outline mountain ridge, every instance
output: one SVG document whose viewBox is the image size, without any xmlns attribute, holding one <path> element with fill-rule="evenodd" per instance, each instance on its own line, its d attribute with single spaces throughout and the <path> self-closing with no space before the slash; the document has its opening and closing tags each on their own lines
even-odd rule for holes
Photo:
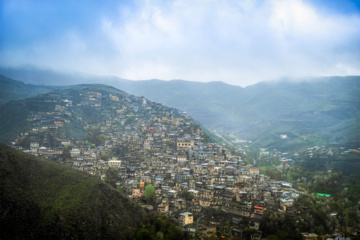
<svg viewBox="0 0 360 240">
<path fill-rule="evenodd" d="M 76 85 L 51 88 L 51 92 L 31 96 L 27 98 L 9 101 L 4 105 L 0 107 L 0 117 L 1 121 L 0 132 L 0 141 L 9 143 L 20 132 L 26 131 L 30 126 L 32 122 L 27 119 L 32 115 L 42 111 L 53 111 L 58 101 L 58 95 L 68 96 L 78 102 L 82 96 L 78 94 L 93 91 L 111 93 L 115 93 L 120 96 L 128 96 L 128 94 L 111 86 L 109 86 L 102 84 L 80 84 Z M 95 114 L 100 110 L 96 109 L 91 111 L 87 111 L 84 116 L 89 118 L 92 122 L 91 116 L 95 118 L 99 117 Z M 78 128 L 73 127 L 69 134 L 73 134 L 84 135 L 83 130 Z M 73 124 L 79 126 L 77 118 L 73 118 Z"/>
<path fill-rule="evenodd" d="M 268 131 L 273 132 L 272 136 L 288 133 L 295 134 L 297 139 L 306 138 L 309 134 L 318 136 L 323 140 L 317 143 L 341 144 L 349 142 L 357 145 L 360 133 L 359 123 L 360 89 L 360 76 L 350 76 L 348 77 L 330 77 L 308 78 L 292 80 L 282 79 L 277 81 L 261 82 L 244 88 L 220 82 L 201 83 L 182 80 L 173 80 L 169 81 L 155 80 L 132 81 L 111 77 L 88 78 L 89 82 L 94 81 L 101 81 L 105 84 L 109 84 L 124 91 L 137 96 L 143 96 L 147 98 L 181 110 L 187 112 L 206 127 L 227 134 L 231 133 L 240 139 L 250 140 L 259 146 L 264 147 L 271 145 L 258 141 L 265 135 L 269 136 Z M 341 128 L 346 128 L 346 136 L 341 134 Z M 284 126 L 279 126 L 278 121 L 286 122 Z M 278 137 L 272 137 L 272 141 L 276 144 Z M 337 132 L 336 136 L 332 136 L 332 131 Z M 41 70 L 36 73 L 41 75 Z M 46 73 L 42 77 L 46 79 Z M 309 142 L 309 146 L 315 142 Z M 80 80 L 84 81 L 86 77 Z M 303 124 L 298 126 L 299 122 Z M 77 79 L 73 77 L 69 79 Z"/>
<path fill-rule="evenodd" d="M 11 79 L 3 75 L 0 75 L 0 81 L 1 85 L 0 92 L 0 106 L 4 105 L 7 102 L 11 100 L 15 100 L 22 99 L 33 96 L 39 94 L 48 92 L 53 90 L 55 88 L 52 86 L 43 86 L 31 84 L 25 84 L 24 82 L 17 80 Z"/>
</svg>

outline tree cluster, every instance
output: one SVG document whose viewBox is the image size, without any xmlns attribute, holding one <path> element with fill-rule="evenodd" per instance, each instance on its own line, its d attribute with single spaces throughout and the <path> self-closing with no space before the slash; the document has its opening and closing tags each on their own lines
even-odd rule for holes
<svg viewBox="0 0 360 240">
<path fill-rule="evenodd" d="M 139 228 L 135 234 L 135 239 L 138 240 L 165 240 L 163 239 L 169 240 L 190 239 L 190 237 L 186 236 L 182 230 L 174 223 L 169 220 L 166 216 L 162 215 L 156 215 L 152 216 L 145 218 Z"/>
</svg>

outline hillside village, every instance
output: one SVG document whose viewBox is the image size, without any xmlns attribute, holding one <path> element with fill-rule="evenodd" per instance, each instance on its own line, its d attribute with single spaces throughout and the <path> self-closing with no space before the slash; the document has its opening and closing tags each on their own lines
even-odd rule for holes
<svg viewBox="0 0 360 240">
<path fill-rule="evenodd" d="M 242 159 L 246 154 L 240 148 L 240 154 L 234 155 L 224 144 L 212 143 L 209 136 L 201 130 L 191 117 L 186 114 L 140 97 L 125 94 L 83 90 L 75 93 L 57 93 L 45 94 L 35 100 L 39 102 L 52 103 L 53 109 L 49 111 L 33 111 L 26 121 L 31 127 L 30 131 L 21 133 L 13 143 L 14 147 L 43 158 L 52 159 L 71 166 L 78 170 L 87 172 L 104 180 L 109 179 L 108 168 L 116 170 L 115 184 L 132 199 L 141 203 L 146 186 L 153 185 L 157 198 L 150 204 L 143 206 L 150 211 L 164 214 L 175 220 L 189 234 L 199 236 L 220 231 L 225 235 L 242 236 L 246 230 L 251 233 L 251 239 L 261 239 L 261 216 L 268 209 L 282 213 L 286 212 L 295 215 L 299 213 L 294 206 L 294 200 L 303 193 L 294 189 L 290 183 L 272 180 L 267 176 L 259 173 L 259 168 L 247 163 Z M 87 138 L 77 139 L 74 129 L 69 126 L 81 127 L 88 134 Z M 303 234 L 304 239 L 315 239 L 317 234 Z M 86 118 L 85 111 L 88 117 L 93 114 L 94 118 Z"/>
</svg>

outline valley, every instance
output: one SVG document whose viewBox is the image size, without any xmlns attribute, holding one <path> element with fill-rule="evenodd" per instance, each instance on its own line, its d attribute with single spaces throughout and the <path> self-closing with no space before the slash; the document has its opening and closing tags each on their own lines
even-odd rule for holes
<svg viewBox="0 0 360 240">
<path fill-rule="evenodd" d="M 180 0 L 92 1 L 0 0 L 0 240 L 69 240 L 360 240 L 360 0 L 220 0 L 202 1 Z"/>
<path fill-rule="evenodd" d="M 342 231 L 354 233 L 358 228 L 357 207 L 358 196 L 354 193 L 360 184 L 357 179 L 348 176 L 357 172 L 359 154 L 357 148 L 348 149 L 344 144 L 331 147 L 315 146 L 320 143 L 314 135 L 301 136 L 306 140 L 315 138 L 313 148 L 292 148 L 290 152 L 285 151 L 298 136 L 290 132 L 272 133 L 281 143 L 281 147 L 276 149 L 262 141 L 264 147 L 259 149 L 251 140 L 240 140 L 234 135 L 214 133 L 206 129 L 187 113 L 141 97 L 134 96 L 109 86 L 97 84 L 82 84 L 80 85 L 55 87 L 52 91 L 20 100 L 10 101 L 0 108 L 1 122 L 0 129 L 2 141 L 23 152 L 67 166 L 107 183 L 129 198 L 151 214 L 160 214 L 166 216 L 179 226 L 185 234 L 183 238 L 248 238 L 259 239 L 282 232 L 284 239 L 300 239 L 307 231 L 320 236 L 327 233 L 336 234 Z M 319 202 L 327 207 L 323 213 L 310 209 L 310 201 Z M 347 193 L 336 184 L 330 188 L 335 181 L 345 186 L 351 181 L 355 181 Z M 328 199 L 315 195 L 319 191 L 326 194 L 331 193 L 332 197 Z M 351 169 L 344 167 L 351 161 L 356 165 Z M 338 205 L 345 198 L 350 199 L 346 204 Z M 281 223 L 285 219 L 292 219 L 287 224 Z M 314 220 L 318 214 L 322 214 L 321 219 Z M 319 166 L 314 167 L 315 160 Z"/>
<path fill-rule="evenodd" d="M 101 83 L 113 86 L 135 96 L 143 96 L 149 99 L 186 112 L 206 128 L 224 135 L 233 135 L 238 139 L 250 140 L 257 148 L 266 147 L 275 148 L 284 151 L 295 151 L 323 144 L 350 144 L 354 148 L 359 144 L 360 128 L 359 112 L 360 100 L 359 76 L 291 79 L 291 78 L 270 82 L 262 82 L 246 87 L 235 86 L 220 82 L 203 83 L 180 80 L 165 81 L 153 79 L 154 80 L 132 81 L 110 76 L 99 76 L 72 74 L 67 74 L 51 71 L 45 71 L 37 69 L 0 69 L 0 73 L 8 74 L 15 79 L 26 79 L 28 84 L 52 84 L 60 88 L 59 82 L 64 84 Z M 288 135 L 288 145 L 282 150 L 282 140 L 278 137 L 282 134 Z"/>
</svg>

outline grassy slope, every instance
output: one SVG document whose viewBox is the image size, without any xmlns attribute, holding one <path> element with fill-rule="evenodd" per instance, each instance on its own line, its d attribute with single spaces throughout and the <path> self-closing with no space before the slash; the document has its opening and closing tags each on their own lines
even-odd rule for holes
<svg viewBox="0 0 360 240">
<path fill-rule="evenodd" d="M 107 185 L 87 174 L 73 170 L 69 167 L 61 165 L 45 160 L 36 158 L 17 151 L 0 143 L 0 223 L 2 227 L 2 239 L 127 239 L 143 217 L 143 211 L 126 197 Z"/>
</svg>

